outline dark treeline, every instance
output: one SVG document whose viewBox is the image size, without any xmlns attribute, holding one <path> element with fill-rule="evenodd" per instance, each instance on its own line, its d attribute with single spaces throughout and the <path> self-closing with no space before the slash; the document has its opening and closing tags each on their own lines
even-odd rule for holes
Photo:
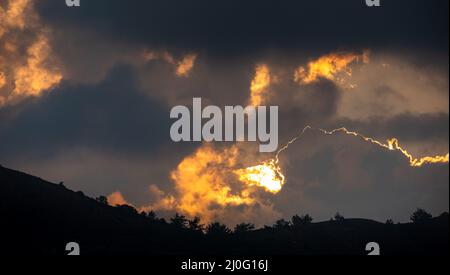
<svg viewBox="0 0 450 275">
<path fill-rule="evenodd" d="M 384 255 L 403 255 L 407 254 L 437 255 L 448 254 L 449 219 L 448 212 L 434 218 L 423 209 L 418 209 L 412 214 L 410 223 L 400 224 L 389 220 L 384 223 L 363 219 L 348 219 L 337 213 L 334 218 L 323 222 L 314 222 L 310 215 L 295 215 L 289 220 L 280 219 L 272 225 L 257 229 L 252 223 L 242 223 L 230 228 L 218 222 L 203 225 L 199 217 L 190 219 L 180 214 L 176 214 L 170 219 L 159 218 L 154 211 L 140 213 L 131 206 L 125 205 L 114 207 L 109 205 L 105 196 L 94 199 L 87 197 L 81 192 L 74 192 L 65 188 L 63 184 L 56 185 L 22 173 L 4 168 L 0 166 L 0 190 L 2 197 L 0 204 L 2 253 L 25 254 L 47 254 L 66 255 L 65 246 L 68 242 L 79 242 L 83 255 L 258 255 L 349 254 L 364 255 L 366 244 L 370 242 L 378 242 Z"/>
</svg>

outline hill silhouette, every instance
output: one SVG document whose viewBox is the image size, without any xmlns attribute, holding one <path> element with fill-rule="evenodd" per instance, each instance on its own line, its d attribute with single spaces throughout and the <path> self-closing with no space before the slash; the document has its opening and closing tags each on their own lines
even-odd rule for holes
<svg viewBox="0 0 450 275">
<path fill-rule="evenodd" d="M 425 212 L 415 212 L 415 222 L 403 224 L 384 223 L 363 219 L 346 219 L 339 215 L 332 221 L 313 223 L 310 216 L 294 216 L 292 221 L 279 220 L 275 225 L 257 229 L 250 224 L 241 224 L 233 231 L 218 223 L 203 226 L 198 219 L 189 220 L 178 214 L 169 221 L 157 218 L 154 213 L 139 213 L 131 206 L 112 207 L 108 205 L 105 198 L 92 199 L 82 193 L 69 190 L 62 184 L 54 184 L 33 176 L 0 166 L 0 212 L 2 232 L 0 238 L 2 245 L 1 253 L 43 255 L 66 255 L 65 246 L 68 242 L 76 242 L 80 244 L 83 255 L 300 255 L 311 254 L 366 255 L 365 247 L 368 242 L 379 242 L 382 255 L 447 255 L 449 251 L 449 217 L 447 212 L 436 218 L 428 217 Z"/>
</svg>

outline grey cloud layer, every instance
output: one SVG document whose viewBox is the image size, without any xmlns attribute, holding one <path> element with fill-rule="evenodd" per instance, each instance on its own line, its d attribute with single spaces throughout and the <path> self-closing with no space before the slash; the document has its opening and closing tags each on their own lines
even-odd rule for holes
<svg viewBox="0 0 450 275">
<path fill-rule="evenodd" d="M 152 152 L 161 145 L 168 142 L 168 131 L 170 123 L 166 107 L 157 101 L 152 99 L 136 88 L 131 69 L 124 67 L 118 67 L 102 83 L 93 85 L 61 87 L 40 98 L 24 102 L 20 105 L 6 108 L 0 110 L 1 118 L 0 138 L 2 142 L 0 146 L 0 155 L 4 158 L 12 157 L 16 158 L 45 157 L 62 153 L 68 148 L 79 147 L 126 154 L 147 154 Z"/>
</svg>

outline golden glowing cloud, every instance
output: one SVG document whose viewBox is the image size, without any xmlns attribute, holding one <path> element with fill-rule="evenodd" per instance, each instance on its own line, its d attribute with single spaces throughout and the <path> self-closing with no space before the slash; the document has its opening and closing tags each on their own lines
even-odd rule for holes
<svg viewBox="0 0 450 275">
<path fill-rule="evenodd" d="M 327 55 L 321 57 L 316 60 L 312 61 L 308 63 L 307 67 L 301 66 L 295 71 L 294 76 L 294 81 L 300 84 L 304 85 L 313 83 L 317 81 L 321 78 L 323 78 L 341 83 L 345 81 L 341 74 L 351 76 L 352 72 L 350 65 L 355 62 L 361 62 L 366 63 L 369 61 L 368 52 L 365 52 L 361 54 L 349 53 L 334 53 Z"/>
<path fill-rule="evenodd" d="M 46 69 L 44 65 L 50 54 L 50 47 L 47 38 L 44 36 L 40 36 L 37 41 L 28 48 L 27 53 L 28 55 L 26 64 L 15 68 L 14 73 L 15 82 L 14 95 L 26 95 L 39 96 L 44 91 L 49 89 L 59 83 L 63 77 L 59 72 Z"/>
<path fill-rule="evenodd" d="M 194 67 L 197 59 L 197 54 L 190 54 L 186 55 L 178 61 L 176 59 L 172 54 L 166 51 L 163 52 L 151 51 L 146 50 L 144 53 L 144 59 L 147 61 L 159 60 L 163 60 L 171 65 L 175 66 L 175 72 L 176 76 L 181 77 L 188 77 L 190 73 Z"/>
<path fill-rule="evenodd" d="M 9 0 L 7 6 L 6 10 L 0 6 L 0 37 L 11 29 L 14 28 L 25 29 L 25 10 L 30 4 L 30 0 Z"/>
<path fill-rule="evenodd" d="M 198 55 L 192 54 L 185 56 L 178 64 L 176 71 L 176 75 L 180 77 L 187 77 L 194 66 L 197 56 Z"/>
<path fill-rule="evenodd" d="M 124 198 L 122 194 L 118 191 L 111 194 L 107 197 L 108 201 L 108 204 L 113 206 L 130 205 Z"/>
<path fill-rule="evenodd" d="M 250 93 L 251 91 L 250 98 L 250 106 L 259 106 L 263 104 L 268 94 L 268 89 L 270 85 L 271 85 L 273 81 L 273 77 L 271 76 L 269 67 L 265 64 L 257 65 L 255 72 L 255 76 L 251 82 Z"/>
<path fill-rule="evenodd" d="M 235 172 L 239 177 L 240 180 L 250 186 L 256 186 L 264 188 L 267 191 L 276 194 L 280 192 L 285 183 L 285 177 L 282 172 L 277 159 L 271 159 L 268 161 L 266 161 L 259 165 L 237 170 Z"/>
<path fill-rule="evenodd" d="M 244 189 L 233 191 L 230 184 L 231 178 L 230 172 L 236 161 L 238 154 L 238 149 L 235 147 L 227 148 L 221 152 L 216 151 L 211 145 L 205 145 L 200 148 L 191 156 L 186 157 L 171 174 L 171 178 L 175 183 L 175 187 L 178 193 L 177 202 L 177 209 L 182 212 L 190 216 L 201 216 L 204 221 L 212 221 L 214 217 L 214 213 L 211 209 L 215 206 L 223 207 L 228 206 L 248 205 L 254 203 L 254 199 L 250 197 L 250 193 Z"/>
<path fill-rule="evenodd" d="M 244 206 L 248 209 L 242 213 L 238 211 L 231 220 L 242 221 L 252 215 L 250 209 L 256 205 L 257 211 L 264 211 L 270 216 L 276 215 L 269 204 L 260 198 L 260 192 L 266 192 L 277 193 L 276 189 L 281 189 L 274 183 L 276 176 L 264 171 L 268 175 L 263 175 L 261 184 L 256 177 L 257 172 L 249 169 L 247 179 L 245 175 L 245 169 L 240 169 L 237 161 L 241 153 L 236 145 L 219 150 L 211 144 L 204 144 L 195 152 L 181 161 L 175 170 L 171 172 L 170 177 L 175 185 L 175 195 L 165 194 L 155 186 L 150 186 L 150 192 L 157 197 L 157 201 L 151 205 L 140 209 L 145 211 L 154 210 L 163 210 L 176 211 L 190 217 L 198 216 L 206 223 L 223 219 L 232 208 Z"/>
<path fill-rule="evenodd" d="M 5 86 L 7 81 L 6 78 L 5 74 L 2 72 L 0 72 L 0 89 L 4 87 Z"/>
<path fill-rule="evenodd" d="M 55 59 L 52 55 L 52 50 L 49 41 L 49 37 L 50 31 L 41 24 L 38 16 L 34 9 L 34 2 L 29 0 L 9 0 L 4 7 L 0 6 L 0 38 L 2 38 L 0 53 L 0 106 L 28 96 L 39 96 L 45 91 L 49 90 L 60 83 L 63 77 L 61 73 L 55 64 Z"/>
</svg>

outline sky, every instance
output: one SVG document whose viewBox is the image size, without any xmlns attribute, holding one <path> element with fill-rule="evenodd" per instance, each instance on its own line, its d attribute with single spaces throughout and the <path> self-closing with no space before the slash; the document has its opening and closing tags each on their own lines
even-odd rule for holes
<svg viewBox="0 0 450 275">
<path fill-rule="evenodd" d="M 330 219 L 337 211 L 345 216 L 404 222 L 417 207 L 424 208 L 436 216 L 449 209 L 449 57 L 448 0 L 409 0 L 381 1 L 381 7 L 367 7 L 364 0 L 333 1 L 205 0 L 190 1 L 82 0 L 80 7 L 67 7 L 64 0 L 0 0 L 0 164 L 56 182 L 63 181 L 68 188 L 81 191 L 92 197 L 106 195 L 112 204 L 128 203 L 141 210 L 154 210 L 163 217 L 178 212 L 190 217 L 199 216 L 206 222 L 217 220 L 230 225 L 242 222 L 252 222 L 259 226 L 298 214 L 311 214 L 317 221 Z M 277 166 L 285 178 L 283 186 L 276 193 L 241 181 L 235 173 L 274 160 L 274 154 L 259 153 L 256 143 L 174 143 L 170 137 L 170 109 L 177 105 L 191 106 L 193 97 L 201 97 L 204 103 L 220 106 L 251 105 L 279 106 L 279 133 L 280 147 L 299 135 L 307 125 L 312 127 L 280 154 Z M 329 135 L 316 129 L 330 130 L 343 127 L 386 145 L 388 139 L 396 138 L 404 151 L 387 149 L 372 142 L 341 132 Z M 405 151 L 414 158 L 447 156 L 447 161 L 413 167 Z"/>
</svg>

